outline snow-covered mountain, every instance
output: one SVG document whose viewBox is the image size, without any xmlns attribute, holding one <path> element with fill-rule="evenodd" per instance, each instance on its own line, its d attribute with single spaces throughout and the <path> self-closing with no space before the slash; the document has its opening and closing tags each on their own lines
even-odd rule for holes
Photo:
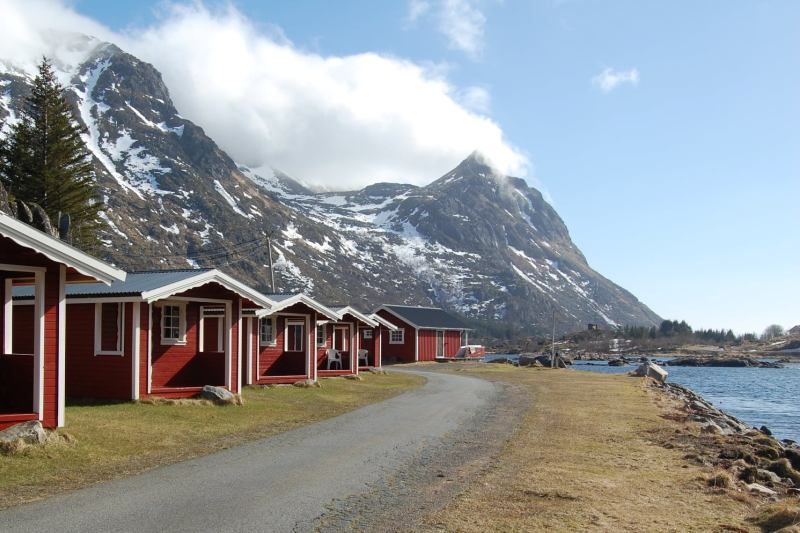
<svg viewBox="0 0 800 533">
<path fill-rule="evenodd" d="M 520 179 L 497 175 L 474 153 L 452 171 L 425 187 L 380 182 L 355 192 L 314 193 L 290 177 L 271 169 L 251 169 L 237 164 L 196 125 L 178 114 L 157 69 L 110 44 L 84 37 L 72 38 L 73 64 L 55 64 L 80 119 L 88 127 L 84 139 L 94 157 L 100 184 L 109 207 L 104 241 L 106 258 L 125 268 L 218 266 L 266 290 L 266 233 L 272 234 L 278 291 L 303 290 L 326 301 L 348 301 L 370 310 L 381 303 L 435 304 L 459 312 L 479 326 L 498 334 L 545 332 L 555 309 L 561 331 L 585 327 L 585 323 L 655 324 L 660 318 L 632 295 L 592 270 L 571 240 L 565 224 L 539 193 Z M 32 81 L 28 75 L 0 62 L 0 123 L 13 124 Z"/>
</svg>

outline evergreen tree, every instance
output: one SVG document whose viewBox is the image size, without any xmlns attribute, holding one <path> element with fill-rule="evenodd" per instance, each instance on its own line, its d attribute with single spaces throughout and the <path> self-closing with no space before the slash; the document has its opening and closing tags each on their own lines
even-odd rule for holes
<svg viewBox="0 0 800 533">
<path fill-rule="evenodd" d="M 63 88 L 57 80 L 49 61 L 43 57 L 31 94 L 26 100 L 22 120 L 15 125 L 0 150 L 0 181 L 15 199 L 41 206 L 54 226 L 58 226 L 61 214 L 68 214 L 71 220 L 71 229 L 67 238 L 72 244 L 85 249 L 95 248 L 99 242 L 98 231 L 102 225 L 100 214 L 104 209 L 96 188 L 93 167 L 89 153 L 81 138 L 84 129 L 76 120 L 63 94 Z"/>
</svg>

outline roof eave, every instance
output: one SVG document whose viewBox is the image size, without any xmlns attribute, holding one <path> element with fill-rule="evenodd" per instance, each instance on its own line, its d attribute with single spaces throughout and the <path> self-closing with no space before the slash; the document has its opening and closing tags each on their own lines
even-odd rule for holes
<svg viewBox="0 0 800 533">
<path fill-rule="evenodd" d="M 87 276 L 109 285 L 114 281 L 124 281 L 126 277 L 126 272 L 116 268 L 73 247 L 33 227 L 0 212 L 0 233 L 13 240 L 23 247 L 30 248 L 53 261 L 64 264 Z"/>
</svg>

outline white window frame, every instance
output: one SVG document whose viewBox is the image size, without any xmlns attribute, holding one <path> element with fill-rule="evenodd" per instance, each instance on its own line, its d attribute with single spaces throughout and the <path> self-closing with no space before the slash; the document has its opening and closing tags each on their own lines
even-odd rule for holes
<svg viewBox="0 0 800 533">
<path fill-rule="evenodd" d="M 326 324 L 319 324 L 315 327 L 317 328 L 316 333 L 316 341 L 317 347 L 327 347 L 327 331 Z M 320 342 L 320 331 L 322 334 L 322 342 Z"/>
<path fill-rule="evenodd" d="M 125 304 L 121 302 L 110 302 L 95 302 L 95 321 L 94 328 L 95 346 L 94 355 L 107 355 L 124 356 L 124 334 L 123 330 L 124 326 L 125 308 Z M 112 305 L 114 304 L 118 305 L 117 320 L 117 341 L 115 350 L 102 350 L 102 305 Z"/>
<path fill-rule="evenodd" d="M 275 317 L 266 317 L 260 319 L 259 324 L 259 346 L 276 346 L 277 343 L 276 338 L 276 321 Z M 263 324 L 268 320 L 271 325 L 272 338 L 265 340 L 264 335 Z"/>
<path fill-rule="evenodd" d="M 213 318 L 217 319 L 217 338 L 216 349 L 212 352 L 219 353 L 224 352 L 224 344 L 225 338 L 224 334 L 225 308 L 218 306 L 201 306 L 200 311 L 199 334 L 199 340 L 198 347 L 200 352 L 206 352 L 205 324 L 205 320 L 209 318 Z"/>
<path fill-rule="evenodd" d="M 363 339 L 368 340 L 374 339 L 373 338 L 373 330 L 366 327 L 363 331 Z"/>
<path fill-rule="evenodd" d="M 285 321 L 284 332 L 284 351 L 294 353 L 305 353 L 305 337 L 307 333 L 305 330 L 306 325 L 305 320 L 288 319 Z M 289 350 L 289 333 L 288 335 L 289 327 L 298 326 L 302 328 L 303 333 L 300 338 L 301 342 L 300 348 L 297 350 L 293 349 Z"/>
<path fill-rule="evenodd" d="M 389 344 L 405 344 L 405 329 L 399 329 L 397 330 L 390 330 L 389 335 Z M 394 337 L 398 333 L 400 337 L 399 340 L 395 340 Z"/>
<path fill-rule="evenodd" d="M 159 307 L 161 308 L 160 325 L 160 345 L 186 345 L 186 302 L 179 302 L 169 301 L 162 303 Z M 166 338 L 164 334 L 166 313 L 166 307 L 176 307 L 179 311 L 179 334 L 178 338 Z"/>
</svg>

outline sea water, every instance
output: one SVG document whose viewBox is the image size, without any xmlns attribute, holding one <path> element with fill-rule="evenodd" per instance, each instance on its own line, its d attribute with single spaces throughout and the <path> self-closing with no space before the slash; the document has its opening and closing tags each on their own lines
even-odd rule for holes
<svg viewBox="0 0 800 533">
<path fill-rule="evenodd" d="M 724 411 L 736 417 L 747 424 L 756 427 L 767 426 L 777 439 L 789 439 L 800 442 L 800 363 L 790 363 L 779 369 L 746 367 L 691 367 L 663 366 L 669 374 L 668 381 L 688 387 Z M 639 363 L 617 367 L 609 366 L 603 361 L 574 361 L 572 369 L 608 373 L 626 373 L 635 369 Z"/>
</svg>

